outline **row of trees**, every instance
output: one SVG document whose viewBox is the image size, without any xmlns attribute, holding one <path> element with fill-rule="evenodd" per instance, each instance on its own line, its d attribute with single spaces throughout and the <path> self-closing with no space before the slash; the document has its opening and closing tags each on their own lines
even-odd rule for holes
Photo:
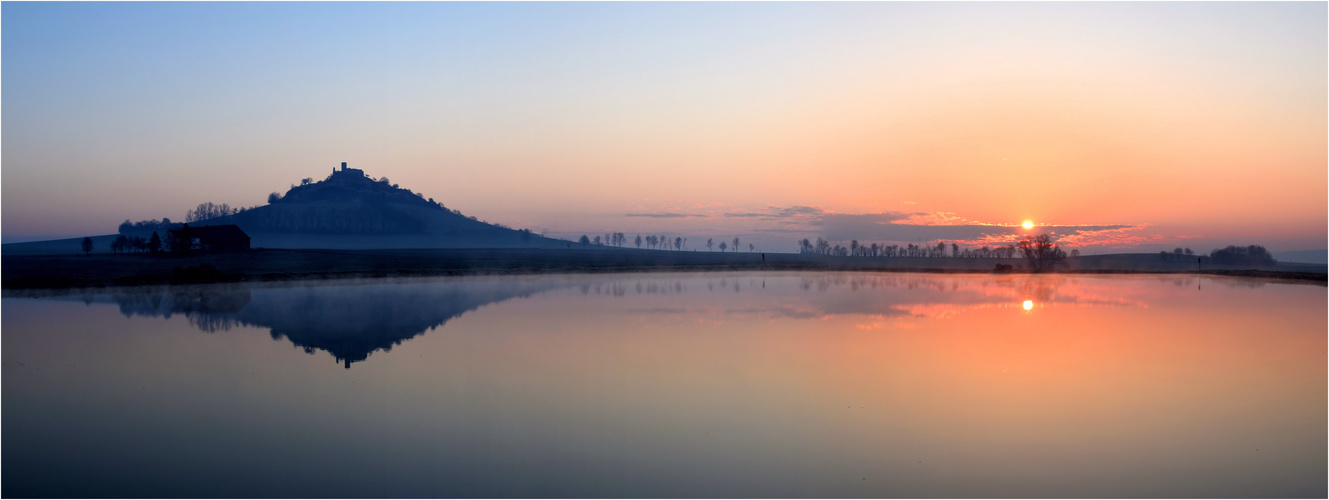
<svg viewBox="0 0 1329 500">
<path fill-rule="evenodd" d="M 234 215 L 239 213 L 243 210 L 239 208 L 232 208 L 227 203 L 215 204 L 211 202 L 200 203 L 194 210 L 187 211 L 185 221 L 187 223 L 192 223 L 220 217 Z"/>
<path fill-rule="evenodd" d="M 638 248 L 656 249 L 681 251 L 686 248 L 688 238 L 682 237 L 675 237 L 671 238 L 665 235 L 637 235 L 632 242 Z M 578 239 L 578 243 L 584 246 L 607 246 L 622 247 L 627 241 L 625 234 L 620 232 L 594 236 L 583 235 Z M 723 241 L 718 242 L 720 252 L 729 251 L 739 252 L 742 248 L 740 238 L 736 237 L 731 242 Z M 705 245 L 708 251 L 714 251 L 717 246 L 717 243 L 714 238 L 707 238 Z M 750 243 L 747 248 L 749 252 L 755 251 L 755 245 Z"/>
<path fill-rule="evenodd" d="M 1194 255 L 1194 252 L 1189 248 L 1176 247 L 1172 252 L 1164 251 L 1160 251 L 1160 258 L 1164 261 L 1181 261 L 1183 257 L 1190 257 Z"/>
<path fill-rule="evenodd" d="M 127 236 L 123 234 L 119 235 L 111 242 L 110 247 L 114 254 L 118 254 L 124 252 L 130 252 L 139 253 L 146 252 L 157 253 L 163 250 L 163 239 L 159 236 L 157 232 L 153 232 L 150 237 L 145 239 L 141 236 Z M 169 240 L 171 233 L 167 232 Z M 85 248 L 85 252 L 90 250 L 90 248 Z"/>
<path fill-rule="evenodd" d="M 724 252 L 730 249 L 735 252 L 740 251 L 741 247 L 740 238 L 736 237 L 732 240 L 732 245 L 724 241 L 719 242 L 718 246 L 721 252 Z M 706 243 L 708 251 L 713 251 L 716 245 L 713 239 L 709 238 Z M 749 252 L 755 251 L 755 246 L 749 243 Z"/>
<path fill-rule="evenodd" d="M 1210 255 L 1211 262 L 1218 264 L 1237 264 L 1270 265 L 1276 264 L 1276 261 L 1268 250 L 1264 247 L 1260 245 L 1239 246 L 1231 245 L 1225 248 L 1213 250 Z"/>
<path fill-rule="evenodd" d="M 1014 258 L 1017 253 L 1027 262 L 1030 269 L 1037 271 L 1050 269 L 1065 259 L 1068 255 L 1054 241 L 1050 235 L 1043 234 L 1038 236 L 1026 237 L 1015 244 L 995 247 L 984 246 L 980 248 L 961 248 L 957 243 L 940 241 L 934 244 L 917 245 L 912 243 L 904 245 L 888 245 L 876 243 L 863 244 L 853 239 L 848 246 L 832 243 L 822 238 L 817 238 L 815 242 L 807 238 L 797 241 L 800 253 L 831 256 L 846 257 L 977 258 Z M 1079 256 L 1079 250 L 1072 250 L 1069 256 Z"/>
<path fill-rule="evenodd" d="M 179 229 L 182 223 L 173 222 L 168 218 L 164 218 L 160 220 L 145 220 L 136 222 L 132 222 L 127 219 L 118 227 L 118 233 L 127 236 L 141 235 L 153 232 L 164 234 L 173 229 Z"/>
<path fill-rule="evenodd" d="M 817 238 L 815 242 L 807 238 L 797 241 L 800 253 L 834 256 L 861 257 L 909 257 L 932 258 L 950 257 L 955 258 L 1013 258 L 1017 250 L 1017 245 L 1012 245 L 992 247 L 986 246 L 979 248 L 962 248 L 956 243 L 947 244 L 944 240 L 933 244 L 916 245 L 912 243 L 904 245 L 890 245 L 875 243 L 865 244 L 853 239 L 847 247 L 837 243 L 833 244 L 822 238 Z"/>
</svg>

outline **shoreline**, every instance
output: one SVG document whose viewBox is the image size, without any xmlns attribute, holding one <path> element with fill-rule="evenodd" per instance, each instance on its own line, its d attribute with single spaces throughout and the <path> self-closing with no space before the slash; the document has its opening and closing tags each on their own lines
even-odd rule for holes
<svg viewBox="0 0 1329 500">
<path fill-rule="evenodd" d="M 1194 269 L 1194 264 L 1157 261 L 1144 254 L 1115 254 L 1068 259 L 1065 267 L 1037 274 L 1020 268 L 1020 259 L 896 258 L 833 257 L 792 254 L 681 252 L 623 249 L 536 250 L 532 249 L 456 249 L 448 250 L 381 250 L 357 251 L 299 250 L 256 250 L 244 253 L 183 256 L 123 255 L 117 256 L 4 256 L 1 289 L 6 297 L 20 291 L 56 291 L 166 285 L 188 285 L 353 279 L 418 278 L 449 276 L 500 276 L 685 272 L 786 271 L 1015 275 L 1048 274 L 1071 275 L 1139 274 L 1247 277 L 1326 286 L 1329 275 L 1312 266 L 1280 265 L 1291 269 L 1241 269 L 1236 266 L 1214 269 Z M 994 272 L 996 264 L 1017 265 L 1013 271 Z"/>
</svg>

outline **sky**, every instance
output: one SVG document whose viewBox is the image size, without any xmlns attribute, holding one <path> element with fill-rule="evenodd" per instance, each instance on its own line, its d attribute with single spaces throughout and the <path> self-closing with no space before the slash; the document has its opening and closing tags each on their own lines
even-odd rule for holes
<svg viewBox="0 0 1329 500">
<path fill-rule="evenodd" d="M 306 177 L 321 179 L 342 161 L 484 220 L 567 238 L 615 232 L 685 236 L 693 249 L 707 238 L 744 241 L 766 251 L 794 251 L 797 238 L 907 243 L 946 240 L 969 246 L 1004 244 L 1025 234 L 1024 220 L 1087 253 L 1262 244 L 1277 252 L 1326 248 L 1329 180 L 1329 10 L 1324 3 L 313 3 L 5 3 L 0 8 L 0 229 L 4 242 L 113 233 L 120 221 L 182 217 L 201 201 L 251 207 Z"/>
</svg>

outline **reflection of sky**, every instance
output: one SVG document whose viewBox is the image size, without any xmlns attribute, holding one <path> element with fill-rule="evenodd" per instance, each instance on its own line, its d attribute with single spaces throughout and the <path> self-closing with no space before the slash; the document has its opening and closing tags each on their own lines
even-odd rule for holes
<svg viewBox="0 0 1329 500">
<path fill-rule="evenodd" d="M 367 307 L 434 321 L 442 311 L 446 324 L 345 369 L 264 330 L 240 325 L 224 335 L 203 334 L 182 317 L 124 316 L 117 307 L 95 302 L 3 299 L 4 496 L 41 486 L 52 496 L 215 496 L 722 497 L 1324 497 L 1326 459 L 1325 288 L 1236 279 L 1135 276 L 1017 276 L 818 273 L 730 273 L 589 276 L 418 280 L 400 288 L 436 302 L 361 300 Z M 280 295 L 262 288 L 238 311 Z M 363 296 L 392 297 L 393 286 L 381 282 Z M 324 295 L 295 287 L 287 293 L 317 301 Z"/>
</svg>

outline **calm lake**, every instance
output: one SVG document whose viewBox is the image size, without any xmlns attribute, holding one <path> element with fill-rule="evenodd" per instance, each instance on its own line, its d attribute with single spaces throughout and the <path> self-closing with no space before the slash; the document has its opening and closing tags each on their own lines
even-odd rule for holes
<svg viewBox="0 0 1329 500">
<path fill-rule="evenodd" d="M 1326 497 L 1327 474 L 1326 287 L 1232 278 L 1173 276 L 1013 276 L 831 273 L 736 273 L 457 278 L 149 288 L 105 294 L 3 299 L 3 496 L 271 497 Z"/>
</svg>

